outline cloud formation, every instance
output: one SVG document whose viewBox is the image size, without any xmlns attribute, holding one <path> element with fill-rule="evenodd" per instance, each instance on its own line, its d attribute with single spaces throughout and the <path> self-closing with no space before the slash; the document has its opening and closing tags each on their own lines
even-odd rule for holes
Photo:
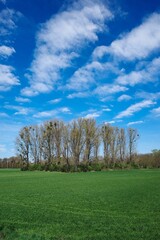
<svg viewBox="0 0 160 240">
<path fill-rule="evenodd" d="M 0 57 L 6 58 L 10 56 L 14 53 L 15 53 L 15 49 L 12 47 L 10 47 L 3 45 L 1 46 L 0 47 Z"/>
<path fill-rule="evenodd" d="M 119 101 L 117 102 L 127 101 L 132 99 L 132 97 L 128 95 L 125 94 L 121 95 L 120 98 L 119 96 L 117 100 Z"/>
<path fill-rule="evenodd" d="M 15 69 L 13 67 L 5 65 L 0 64 L 0 91 L 7 91 L 11 89 L 11 87 L 15 86 L 20 85 L 20 83 L 18 77 L 16 77 L 14 73 Z"/>
<path fill-rule="evenodd" d="M 132 105 L 125 110 L 119 113 L 115 118 L 116 119 L 127 117 L 131 116 L 135 113 L 141 111 L 142 109 L 151 107 L 151 106 L 156 104 L 157 103 L 151 100 L 144 100 L 140 102 Z"/>
<path fill-rule="evenodd" d="M 113 41 L 106 52 L 106 48 L 97 50 L 97 55 L 102 55 L 102 51 L 103 53 L 107 52 L 111 54 L 130 61 L 137 59 L 141 59 L 145 58 L 150 55 L 153 51 L 160 50 L 160 30 L 159 32 L 160 26 L 160 15 L 159 13 L 155 13 L 151 15 L 146 19 L 144 21 L 141 25 L 135 28 L 128 33 L 123 35 L 120 39 Z"/>
<path fill-rule="evenodd" d="M 0 36 L 3 37 L 11 35 L 13 32 L 17 27 L 17 23 L 22 16 L 23 16 L 21 12 L 16 11 L 13 9 L 5 8 L 7 9 L 3 9 L 0 13 Z"/>
<path fill-rule="evenodd" d="M 106 85 L 102 85 L 96 88 L 94 92 L 96 92 L 94 93 L 100 96 L 105 96 L 115 94 L 121 92 L 127 91 L 129 89 L 126 87 L 114 84 L 104 84 Z"/>
<path fill-rule="evenodd" d="M 60 114 L 71 114 L 71 112 L 69 108 L 67 107 L 63 107 L 61 108 L 60 108 L 52 110 L 39 112 L 33 115 L 34 118 L 51 118 L 56 117 Z"/>
<path fill-rule="evenodd" d="M 144 121 L 133 121 L 135 122 L 130 122 L 126 125 L 128 126 L 140 124 L 144 123 Z"/>
<path fill-rule="evenodd" d="M 72 66 L 72 61 L 79 56 L 80 50 L 86 46 L 86 44 L 97 41 L 98 39 L 98 33 L 104 30 L 105 23 L 106 19 L 110 19 L 113 17 L 111 12 L 101 3 L 100 4 L 97 0 L 93 5 L 92 1 L 78 1 L 71 7 L 53 17 L 43 25 L 37 35 L 37 43 L 33 61 L 30 70 L 30 86 L 22 90 L 22 94 L 26 96 L 36 95 L 40 93 L 43 93 L 52 91 L 57 83 L 57 82 L 61 77 L 61 71 Z"/>
<path fill-rule="evenodd" d="M 130 73 L 126 74 L 125 73 L 120 76 L 119 75 L 115 81 L 118 84 L 132 86 L 134 86 L 138 84 L 145 84 L 148 82 L 156 82 L 159 78 L 159 71 L 160 61 L 160 57 L 156 58 L 153 59 L 153 60 L 149 62 L 145 62 L 142 66 L 141 69 L 132 71 Z"/>
</svg>

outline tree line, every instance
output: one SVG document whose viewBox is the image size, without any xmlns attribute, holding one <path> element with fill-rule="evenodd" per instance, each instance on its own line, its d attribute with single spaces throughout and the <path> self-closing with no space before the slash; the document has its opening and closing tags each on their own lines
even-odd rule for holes
<svg viewBox="0 0 160 240">
<path fill-rule="evenodd" d="M 112 126 L 109 124 L 98 125 L 94 119 L 80 118 L 69 123 L 58 120 L 47 121 L 40 125 L 30 126 L 26 126 L 21 129 L 16 140 L 16 147 L 19 158 L 20 157 L 22 164 L 22 169 L 28 170 L 32 165 L 33 167 L 48 170 L 61 170 L 68 171 L 72 170 L 77 171 L 87 169 L 93 165 L 99 164 L 98 169 L 101 163 L 102 166 L 106 168 L 114 167 L 119 164 L 129 163 L 133 163 L 136 155 L 136 147 L 139 134 L 136 129 L 130 128 L 126 129 Z"/>
</svg>

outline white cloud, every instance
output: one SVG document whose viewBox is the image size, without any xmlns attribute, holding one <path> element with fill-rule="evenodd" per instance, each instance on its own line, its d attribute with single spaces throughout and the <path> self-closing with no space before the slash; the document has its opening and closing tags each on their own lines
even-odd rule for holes
<svg viewBox="0 0 160 240">
<path fill-rule="evenodd" d="M 123 101 L 127 101 L 131 99 L 132 99 L 132 97 L 128 95 L 124 94 L 122 95 L 119 97 L 118 96 L 118 100 L 119 102 Z"/>
<path fill-rule="evenodd" d="M 65 113 L 69 113 L 70 114 L 71 113 L 69 108 L 67 107 L 63 107 L 59 109 L 60 112 Z"/>
<path fill-rule="evenodd" d="M 3 106 L 7 109 L 15 110 L 17 112 L 14 112 L 14 115 L 26 115 L 30 114 L 33 110 L 32 108 L 22 107 L 22 106 L 8 105 Z"/>
<path fill-rule="evenodd" d="M 129 89 L 127 88 L 126 87 L 114 84 L 106 84 L 101 86 L 100 86 L 96 88 L 94 92 L 96 93 L 94 94 L 97 94 L 101 96 L 103 96 L 115 94 L 121 92 L 127 91 Z"/>
<path fill-rule="evenodd" d="M 160 107 L 154 109 L 150 112 L 153 113 L 156 117 L 160 117 Z"/>
<path fill-rule="evenodd" d="M 105 112 L 110 112 L 112 110 L 109 108 L 103 108 L 102 111 Z"/>
<path fill-rule="evenodd" d="M 151 106 L 156 104 L 156 102 L 154 102 L 151 100 L 144 100 L 140 102 L 132 105 L 125 110 L 119 113 L 115 118 L 117 119 L 125 117 L 132 116 L 135 112 L 139 112 L 140 111 L 144 108 L 148 108 L 151 107 Z"/>
<path fill-rule="evenodd" d="M 126 125 L 129 126 L 139 124 L 141 124 L 145 122 L 143 121 L 133 121 L 135 122 L 130 122 Z"/>
<path fill-rule="evenodd" d="M 133 86 L 139 83 L 141 83 L 144 78 L 143 72 L 139 71 L 139 72 L 134 71 L 132 72 L 131 73 L 120 76 L 116 79 L 116 81 L 118 84 L 127 85 Z"/>
<path fill-rule="evenodd" d="M 30 87 L 22 90 L 22 94 L 27 96 L 36 95 L 39 93 L 52 91 L 55 86 L 57 82 L 61 77 L 61 70 L 72 66 L 72 60 L 78 57 L 80 50 L 90 42 L 94 42 L 98 40 L 98 33 L 105 29 L 105 23 L 106 19 L 110 19 L 113 17 L 111 13 L 103 4 L 98 2 L 94 3 L 91 1 L 81 1 L 76 2 L 73 6 L 66 10 L 54 16 L 48 21 L 42 25 L 41 29 L 37 35 L 37 44 L 35 52 L 34 59 L 31 66 L 30 73 Z M 38 87 L 38 84 L 43 84 L 43 87 Z"/>
<path fill-rule="evenodd" d="M 9 47 L 4 45 L 2 46 L 0 46 L 0 56 L 4 58 L 11 56 L 14 52 L 15 54 L 15 49 L 13 47 Z"/>
<path fill-rule="evenodd" d="M 71 114 L 71 112 L 69 108 L 67 107 L 63 107 L 58 109 L 52 110 L 39 112 L 33 115 L 34 118 L 49 118 L 58 117 L 56 116 L 63 113 L 66 114 Z"/>
<path fill-rule="evenodd" d="M 87 114 L 84 118 L 96 118 L 100 116 L 100 113 L 96 112 L 95 113 L 91 113 Z"/>
<path fill-rule="evenodd" d="M 160 14 L 156 13 L 155 13 L 151 15 L 146 19 L 144 21 L 141 25 L 135 28 L 128 33 L 122 36 L 121 39 L 116 40 L 112 42 L 110 46 L 108 48 L 108 53 L 112 54 L 121 58 L 124 58 L 128 60 L 142 59 L 147 57 L 148 56 L 153 52 L 160 49 L 160 30 L 159 32 L 160 26 Z"/>
<path fill-rule="evenodd" d="M 15 100 L 16 102 L 25 103 L 30 102 L 32 101 L 28 98 L 16 97 Z"/>
<path fill-rule="evenodd" d="M 3 10 L 0 13 L 0 36 L 6 36 L 12 34 L 13 32 L 17 27 L 17 23 L 18 21 L 23 15 L 19 12 L 12 9 L 7 8 Z"/>
<path fill-rule="evenodd" d="M 140 92 L 136 92 L 135 97 L 137 98 L 146 99 L 150 99 L 155 100 L 160 99 L 160 92 L 150 93 L 152 92 L 138 91 Z"/>
<path fill-rule="evenodd" d="M 67 86 L 68 89 L 73 89 L 77 91 L 88 90 L 88 89 L 96 84 L 98 80 L 105 77 L 106 78 L 111 74 L 119 74 L 120 72 L 118 68 L 111 63 L 107 62 L 106 63 L 102 63 L 98 61 L 92 61 L 81 67 L 73 74 L 73 75 L 69 80 Z"/>
<path fill-rule="evenodd" d="M 159 71 L 160 61 L 160 57 L 156 58 L 155 58 L 150 62 L 145 62 L 145 63 L 141 68 L 143 69 L 133 71 L 128 74 L 124 74 L 118 77 L 117 78 L 115 81 L 117 84 L 125 85 L 134 86 L 138 84 L 145 84 L 148 82 L 157 82 L 155 81 L 159 79 Z"/>
<path fill-rule="evenodd" d="M 96 73 L 97 73 L 103 70 L 104 68 L 102 64 L 98 62 L 91 62 L 85 66 L 78 69 L 69 80 L 69 82 L 67 86 L 68 89 L 72 89 L 81 91 L 82 90 L 91 88 L 89 87 L 97 82 L 95 82 L 95 77 Z"/>
<path fill-rule="evenodd" d="M 36 91 L 28 87 L 25 88 L 21 90 L 21 94 L 27 97 L 30 97 L 38 95 L 38 91 Z"/>
<path fill-rule="evenodd" d="M 100 46 L 96 47 L 92 54 L 93 59 L 97 59 L 102 58 L 107 52 L 108 54 L 108 47 L 106 46 Z"/>
<path fill-rule="evenodd" d="M 117 122 L 113 120 L 111 121 L 107 121 L 104 123 L 105 125 L 109 124 L 113 124 Z"/>
<path fill-rule="evenodd" d="M 62 101 L 62 98 L 58 98 L 56 99 L 55 99 L 48 101 L 48 103 L 53 104 L 54 104 L 58 103 Z"/>
<path fill-rule="evenodd" d="M 86 98 L 92 93 L 86 92 L 78 92 L 70 94 L 66 97 L 69 99 L 80 98 Z"/>
<path fill-rule="evenodd" d="M 14 75 L 14 68 L 10 66 L 0 64 L 0 91 L 6 91 L 10 90 L 12 86 L 15 86 L 20 85 L 19 79 Z"/>
</svg>

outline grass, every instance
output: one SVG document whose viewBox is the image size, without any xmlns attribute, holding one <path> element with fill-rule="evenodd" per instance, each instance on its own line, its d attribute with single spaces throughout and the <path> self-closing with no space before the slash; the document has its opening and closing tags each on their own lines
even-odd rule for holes
<svg viewBox="0 0 160 240">
<path fill-rule="evenodd" d="M 126 240 L 160 240 L 160 170 L 140 170 L 118 171 L 80 173 L 71 173 L 67 174 L 63 173 L 45 172 L 22 172 L 19 170 L 0 170 L 0 239 L 17 240 L 55 240 Z"/>
</svg>

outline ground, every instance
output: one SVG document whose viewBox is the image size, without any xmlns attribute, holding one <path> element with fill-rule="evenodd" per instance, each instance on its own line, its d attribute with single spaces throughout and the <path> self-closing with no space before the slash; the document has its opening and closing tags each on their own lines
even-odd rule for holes
<svg viewBox="0 0 160 240">
<path fill-rule="evenodd" d="M 23 172 L 19 170 L 8 170 L 0 169 L 0 239 L 23 240 L 45 240 L 53 239 L 62 240 L 103 240 L 107 239 L 112 240 L 156 240 L 160 239 L 160 170 L 129 170 L 82 173 L 70 173 L 38 172 Z"/>
</svg>

